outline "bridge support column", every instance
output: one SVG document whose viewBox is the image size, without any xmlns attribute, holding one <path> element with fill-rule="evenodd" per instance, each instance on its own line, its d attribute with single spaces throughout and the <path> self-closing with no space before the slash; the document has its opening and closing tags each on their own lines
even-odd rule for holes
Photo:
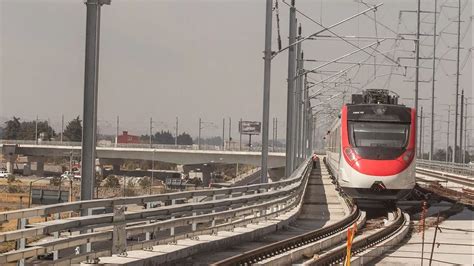
<svg viewBox="0 0 474 266">
<path fill-rule="evenodd" d="M 16 160 L 17 156 L 15 155 L 7 155 L 6 158 L 5 158 L 7 162 L 6 163 L 6 169 L 8 173 L 13 174 L 14 168 L 14 164 Z"/>
<path fill-rule="evenodd" d="M 44 157 L 37 157 L 36 160 L 36 175 L 39 176 L 44 176 Z"/>
<path fill-rule="evenodd" d="M 120 172 L 120 168 L 121 164 L 119 163 L 114 163 L 112 166 L 112 170 L 113 174 L 119 174 Z"/>
</svg>

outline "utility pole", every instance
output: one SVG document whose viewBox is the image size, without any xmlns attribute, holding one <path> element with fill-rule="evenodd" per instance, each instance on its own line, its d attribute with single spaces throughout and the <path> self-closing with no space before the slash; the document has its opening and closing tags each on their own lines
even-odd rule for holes
<svg viewBox="0 0 474 266">
<path fill-rule="evenodd" d="M 229 117 L 229 134 L 228 138 L 229 140 L 228 145 L 230 148 L 232 139 L 231 134 L 231 127 L 232 123 L 231 121 L 231 117 Z"/>
<path fill-rule="evenodd" d="M 118 144 L 119 128 L 119 116 L 117 116 L 116 119 L 116 131 L 115 142 L 115 146 L 119 145 Z"/>
<path fill-rule="evenodd" d="M 239 151 L 243 150 L 242 149 L 242 136 L 241 127 L 242 123 L 242 119 L 241 117 L 239 124 Z"/>
<path fill-rule="evenodd" d="M 225 118 L 223 118 L 222 129 L 222 150 L 226 149 L 225 148 Z"/>
<path fill-rule="evenodd" d="M 272 53 L 271 49 L 272 27 L 272 0 L 266 0 L 266 13 L 265 32 L 264 65 L 263 100 L 262 139 L 261 162 L 261 183 L 268 183 L 267 175 L 268 171 L 267 167 L 268 159 L 268 146 L 269 124 L 270 98 L 271 65 L 271 61 Z"/>
<path fill-rule="evenodd" d="M 111 0 L 87 0 L 85 3 L 87 8 L 86 23 L 85 60 L 85 66 L 83 108 L 83 124 L 81 158 L 81 200 L 89 200 L 93 199 L 95 184 L 95 177 L 96 173 L 95 169 L 97 130 L 97 113 L 98 91 L 99 69 L 100 20 L 101 8 L 102 5 L 110 5 Z M 91 245 L 87 244 L 81 247 L 81 254 L 91 250 Z M 83 208 L 80 215 L 84 216 L 89 215 L 90 209 Z"/>
<path fill-rule="evenodd" d="M 294 133 L 294 121 L 293 116 L 294 106 L 295 78 L 296 70 L 295 66 L 296 56 L 295 46 L 291 45 L 288 49 L 288 76 L 287 83 L 288 81 L 287 102 L 287 119 L 286 142 L 286 155 L 285 176 L 289 177 L 293 170 L 294 145 L 293 141 Z M 296 39 L 296 17 L 295 0 L 292 0 L 291 3 L 289 19 L 289 43 L 291 44 L 295 43 Z"/>
<path fill-rule="evenodd" d="M 464 151 L 462 154 L 462 163 L 466 163 L 466 160 L 465 155 L 468 147 L 467 144 L 467 140 L 468 126 L 467 122 L 468 112 L 468 97 L 465 97 L 465 107 L 466 115 L 464 115 L 465 128 L 464 133 Z"/>
<path fill-rule="evenodd" d="M 309 146 L 310 132 L 310 128 L 311 110 L 309 96 L 309 89 L 307 85 L 307 75 L 305 75 L 304 82 L 304 101 L 305 127 L 304 131 L 305 136 L 304 141 L 305 141 L 306 157 L 312 156 L 311 155 L 311 151 L 310 153 L 311 147 Z"/>
<path fill-rule="evenodd" d="M 458 161 L 461 161 L 463 156 L 463 125 L 464 107 L 464 90 L 462 90 L 461 95 L 461 100 L 460 107 L 461 111 L 460 116 L 460 131 L 459 148 L 459 152 Z M 461 162 L 464 163 L 464 161 Z"/>
<path fill-rule="evenodd" d="M 450 125 L 450 107 L 452 106 L 448 105 L 448 112 L 447 129 L 447 136 L 446 153 L 446 162 L 450 161 L 449 160 L 449 151 L 448 153 L 449 147 L 449 141 Z"/>
<path fill-rule="evenodd" d="M 421 106 L 420 116 L 420 120 L 419 133 L 420 131 L 419 138 L 419 144 L 418 148 L 419 152 L 419 158 L 423 159 L 422 149 L 423 143 L 423 106 Z"/>
<path fill-rule="evenodd" d="M 35 125 L 35 143 L 37 146 L 38 142 L 38 115 L 36 116 Z"/>
<path fill-rule="evenodd" d="M 179 130 L 178 132 L 179 128 L 179 121 L 178 116 L 176 116 L 176 120 L 175 131 L 175 146 L 179 145 L 178 144 L 178 136 L 179 132 L 178 134 Z"/>
<path fill-rule="evenodd" d="M 416 48 L 415 63 L 416 67 L 415 70 L 415 92 L 414 107 L 416 111 L 417 115 L 418 113 L 418 104 L 419 84 L 419 68 L 420 40 L 420 16 L 421 0 L 417 0 L 417 26 L 416 39 L 415 41 L 416 45 L 415 50 Z M 418 133 L 418 130 L 416 130 L 416 133 Z M 419 143 L 420 147 L 421 143 Z"/>
<path fill-rule="evenodd" d="M 62 115 L 61 124 L 61 128 L 60 141 L 62 144 L 63 140 L 64 124 L 64 115 Z"/>
<path fill-rule="evenodd" d="M 200 151 L 201 147 L 201 128 L 202 130 L 201 123 L 201 118 L 199 118 L 199 123 L 198 138 L 198 148 Z"/>
<path fill-rule="evenodd" d="M 278 138 L 278 119 L 279 118 L 275 117 L 275 142 L 277 142 Z"/>
<path fill-rule="evenodd" d="M 434 104 L 435 106 L 435 78 L 436 70 L 435 72 L 436 62 L 436 42 L 437 20 L 437 4 L 438 0 L 435 0 L 434 5 L 435 5 L 434 12 L 434 19 L 433 40 L 433 51 L 432 72 L 432 87 L 431 118 L 431 130 L 430 145 L 430 149 L 429 160 L 432 160 L 433 156 L 434 148 L 434 125 L 435 109 Z"/>
<path fill-rule="evenodd" d="M 299 163 L 301 152 L 301 144 L 300 146 L 301 138 L 301 97 L 302 95 L 300 86 L 302 82 L 301 76 L 302 68 L 302 59 L 301 42 L 298 42 L 297 46 L 296 65 L 296 70 L 295 91 L 296 89 L 295 98 L 295 121 L 296 125 L 295 132 L 296 133 L 295 140 L 295 159 L 294 168 L 296 168 Z M 301 23 L 298 28 L 298 35 L 297 40 L 299 41 L 301 38 Z"/>
<path fill-rule="evenodd" d="M 275 117 L 273 117 L 272 122 L 272 150 L 274 153 L 275 149 Z"/>
<path fill-rule="evenodd" d="M 151 149 L 152 147 L 152 134 L 153 122 L 152 117 L 150 117 L 149 128 L 149 143 Z"/>
<path fill-rule="evenodd" d="M 455 98 L 456 96 L 455 103 L 455 131 L 454 151 L 453 159 L 452 157 L 453 162 L 456 162 L 457 149 L 456 149 L 458 142 L 458 112 L 459 108 L 458 106 L 459 90 L 460 68 L 460 39 L 461 11 L 461 0 L 458 0 L 458 17 L 457 38 L 457 54 L 456 75 L 456 93 Z"/>
</svg>

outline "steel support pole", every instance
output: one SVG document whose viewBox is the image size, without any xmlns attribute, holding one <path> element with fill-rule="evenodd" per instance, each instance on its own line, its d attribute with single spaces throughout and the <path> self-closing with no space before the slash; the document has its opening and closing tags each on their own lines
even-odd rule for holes
<svg viewBox="0 0 474 266">
<path fill-rule="evenodd" d="M 287 102 L 287 119 L 286 142 L 286 155 L 285 176 L 290 176 L 293 170 L 294 144 L 293 138 L 294 136 L 294 120 L 293 116 L 294 106 L 294 99 L 296 67 L 295 68 L 296 58 L 296 50 L 294 45 L 289 47 L 288 58 L 288 76 L 287 83 L 288 81 Z M 296 1 L 292 0 L 291 3 L 289 19 L 289 43 L 291 44 L 296 41 L 296 13 L 295 2 Z"/>
<path fill-rule="evenodd" d="M 279 118 L 275 117 L 275 142 L 277 142 L 278 138 L 278 119 Z"/>
<path fill-rule="evenodd" d="M 60 141 L 62 144 L 63 140 L 64 124 L 64 115 L 62 115 L 61 120 L 61 128 Z"/>
<path fill-rule="evenodd" d="M 242 123 L 242 119 L 241 117 L 239 124 L 239 151 L 243 150 L 242 149 L 242 138 L 241 127 Z"/>
<path fill-rule="evenodd" d="M 152 147 L 152 135 L 153 125 L 153 121 L 151 117 L 150 116 L 149 127 L 149 145 L 151 149 Z"/>
<path fill-rule="evenodd" d="M 229 118 L 229 123 L 228 128 L 229 126 L 229 132 L 228 130 L 229 134 L 228 136 L 229 142 L 229 147 L 230 147 L 232 139 L 231 134 L 231 129 L 232 121 L 230 116 Z"/>
<path fill-rule="evenodd" d="M 435 7 L 434 8 L 434 19 L 433 40 L 433 51 L 432 72 L 432 85 L 431 118 L 431 122 L 430 127 L 431 125 L 430 135 L 431 133 L 430 140 L 430 149 L 429 160 L 433 160 L 434 144 L 434 137 L 435 107 L 435 78 L 436 70 L 435 72 L 436 64 L 436 41 L 437 19 L 437 4 L 438 0 L 435 0 L 434 3 Z"/>
<path fill-rule="evenodd" d="M 272 121 L 272 151 L 275 152 L 275 118 L 273 118 Z"/>
<path fill-rule="evenodd" d="M 468 146 L 467 143 L 468 123 L 467 125 L 468 109 L 468 99 L 469 98 L 465 97 L 465 109 L 466 115 L 464 115 L 464 123 L 465 127 L 464 134 L 464 151 L 462 154 L 462 163 L 467 163 L 466 161 L 466 157 L 465 157 Z"/>
<path fill-rule="evenodd" d="M 175 146 L 179 145 L 178 144 L 178 140 L 179 128 L 179 119 L 177 115 L 176 118 L 175 133 Z"/>
<path fill-rule="evenodd" d="M 198 135 L 198 148 L 200 151 L 201 147 L 201 128 L 202 130 L 201 123 L 201 118 L 199 118 L 199 122 Z"/>
<path fill-rule="evenodd" d="M 223 125 L 222 130 L 222 150 L 226 149 L 225 148 L 225 118 L 223 118 L 222 122 L 223 120 L 222 127 Z"/>
<path fill-rule="evenodd" d="M 421 0 L 417 0 L 417 27 L 415 45 L 416 43 L 415 67 L 416 65 L 415 72 L 415 93 L 414 105 L 415 110 L 418 115 L 418 105 L 419 83 L 419 68 L 420 40 L 420 16 Z M 418 146 L 418 156 L 420 156 L 420 147 L 421 143 L 419 143 Z M 415 135 L 419 132 L 419 127 L 417 122 L 417 125 Z"/>
<path fill-rule="evenodd" d="M 307 96 L 307 88 L 306 90 L 307 84 L 307 75 L 304 75 L 303 83 L 302 87 L 303 99 L 302 116 L 303 114 L 302 121 L 302 148 L 303 158 L 307 158 L 307 123 Z"/>
<path fill-rule="evenodd" d="M 115 145 L 116 147 L 118 143 L 119 129 L 119 116 L 117 116 L 116 121 L 116 132 L 115 141 Z"/>
<path fill-rule="evenodd" d="M 262 134 L 261 167 L 261 183 L 267 183 L 268 181 L 267 172 L 268 174 L 268 145 L 270 106 L 270 92 L 271 70 L 271 59 L 272 53 L 271 49 L 272 27 L 272 0 L 266 0 L 265 40 L 264 61 L 263 104 L 263 111 L 262 128 L 263 126 Z"/>
<path fill-rule="evenodd" d="M 458 17 L 457 38 L 457 54 L 456 75 L 456 91 L 455 98 L 456 96 L 455 103 L 455 119 L 454 124 L 455 122 L 454 137 L 454 148 L 453 152 L 454 154 L 452 159 L 454 163 L 455 162 L 456 162 L 457 153 L 458 135 L 458 112 L 459 108 L 458 104 L 459 92 L 460 67 L 460 41 L 461 43 L 460 36 L 461 14 L 461 0 L 458 0 Z"/>
<path fill-rule="evenodd" d="M 309 144 L 310 132 L 310 127 L 311 111 L 309 99 L 309 90 L 307 84 L 307 77 L 305 74 L 304 87 L 304 108 L 305 120 L 304 118 L 305 123 L 305 127 L 304 129 L 305 135 L 304 139 L 305 143 L 305 147 L 306 157 L 310 157 L 311 155 L 311 148 Z"/>
<path fill-rule="evenodd" d="M 464 161 L 461 161 L 463 157 L 463 137 L 464 119 L 463 121 L 464 113 L 464 91 L 463 89 L 461 93 L 460 114 L 460 129 L 459 148 L 459 153 L 458 162 L 464 163 Z"/>
<path fill-rule="evenodd" d="M 95 179 L 95 169 L 97 122 L 98 77 L 99 71 L 100 16 L 101 6 L 104 4 L 110 5 L 110 1 L 102 0 L 87 0 L 85 3 L 87 8 L 86 23 L 85 67 L 84 90 L 83 113 L 82 155 L 81 160 L 82 166 L 81 171 L 81 200 L 89 200 L 93 199 L 93 195 Z M 82 209 L 82 215 L 88 215 L 88 209 Z"/>
<path fill-rule="evenodd" d="M 87 11 L 86 20 L 85 64 L 84 79 L 83 117 L 83 122 L 81 158 L 81 200 L 93 200 L 95 184 L 95 168 L 96 148 L 97 126 L 97 112 L 98 90 L 99 61 L 100 27 L 100 18 L 101 6 L 104 4 L 110 5 L 110 0 L 88 0 L 85 2 Z M 80 247 L 82 253 L 88 252 L 92 249 L 90 243 Z M 90 214 L 90 210 L 84 207 L 81 211 L 81 215 L 85 216 Z"/>
<path fill-rule="evenodd" d="M 420 131 L 419 138 L 419 156 L 422 156 L 419 158 L 423 159 L 423 107 L 421 107 L 420 114 L 420 118 L 419 133 Z"/>
<path fill-rule="evenodd" d="M 36 116 L 35 125 L 35 143 L 37 146 L 38 142 L 38 115 Z"/>
<path fill-rule="evenodd" d="M 299 163 L 299 161 L 301 154 L 300 146 L 301 136 L 301 120 L 300 122 L 301 115 L 300 111 L 301 101 L 300 102 L 301 94 L 300 86 L 301 84 L 301 74 L 302 70 L 301 65 L 302 60 L 301 55 L 302 51 L 301 50 L 301 41 L 296 45 L 297 52 L 296 59 L 297 57 L 296 66 L 295 95 L 295 121 L 296 125 L 295 130 L 296 135 L 295 138 L 295 159 L 296 157 L 294 168 L 296 168 Z M 297 40 L 301 39 L 301 24 L 298 28 L 298 35 Z"/>
<path fill-rule="evenodd" d="M 446 162 L 450 161 L 449 160 L 449 141 L 450 125 L 450 106 L 448 106 L 448 112 L 447 129 L 447 136 L 446 153 Z"/>
</svg>

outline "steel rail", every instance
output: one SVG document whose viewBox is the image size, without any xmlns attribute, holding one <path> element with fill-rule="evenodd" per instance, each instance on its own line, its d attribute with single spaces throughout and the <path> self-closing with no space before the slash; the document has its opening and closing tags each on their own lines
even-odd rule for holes
<svg viewBox="0 0 474 266">
<path fill-rule="evenodd" d="M 250 265 L 291 250 L 320 240 L 331 236 L 349 227 L 359 219 L 361 214 L 358 208 L 355 205 L 352 209 L 351 214 L 339 221 L 328 226 L 280 241 L 228 258 L 212 264 L 213 265 Z"/>
<path fill-rule="evenodd" d="M 361 238 L 355 239 L 352 245 L 351 254 L 352 256 L 374 246 L 383 241 L 394 235 L 402 229 L 405 225 L 405 216 L 401 210 L 402 209 L 397 208 L 397 216 L 394 222 L 370 235 Z M 317 258 L 315 258 L 310 262 L 304 264 L 313 265 L 327 265 L 341 263 L 343 262 L 347 254 L 347 248 L 345 244 L 344 244 L 326 253 L 321 255 Z"/>
<path fill-rule="evenodd" d="M 421 174 L 448 182 L 451 182 L 470 187 L 474 187 L 474 179 L 470 178 L 462 177 L 458 176 L 448 173 L 440 173 L 432 170 L 417 168 L 415 172 Z"/>
</svg>

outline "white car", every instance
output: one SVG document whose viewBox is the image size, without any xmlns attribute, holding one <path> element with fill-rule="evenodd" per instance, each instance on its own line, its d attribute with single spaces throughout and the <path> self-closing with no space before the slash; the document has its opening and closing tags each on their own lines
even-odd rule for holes
<svg viewBox="0 0 474 266">
<path fill-rule="evenodd" d="M 0 170 L 0 178 L 8 178 L 11 174 L 4 170 Z"/>
</svg>

